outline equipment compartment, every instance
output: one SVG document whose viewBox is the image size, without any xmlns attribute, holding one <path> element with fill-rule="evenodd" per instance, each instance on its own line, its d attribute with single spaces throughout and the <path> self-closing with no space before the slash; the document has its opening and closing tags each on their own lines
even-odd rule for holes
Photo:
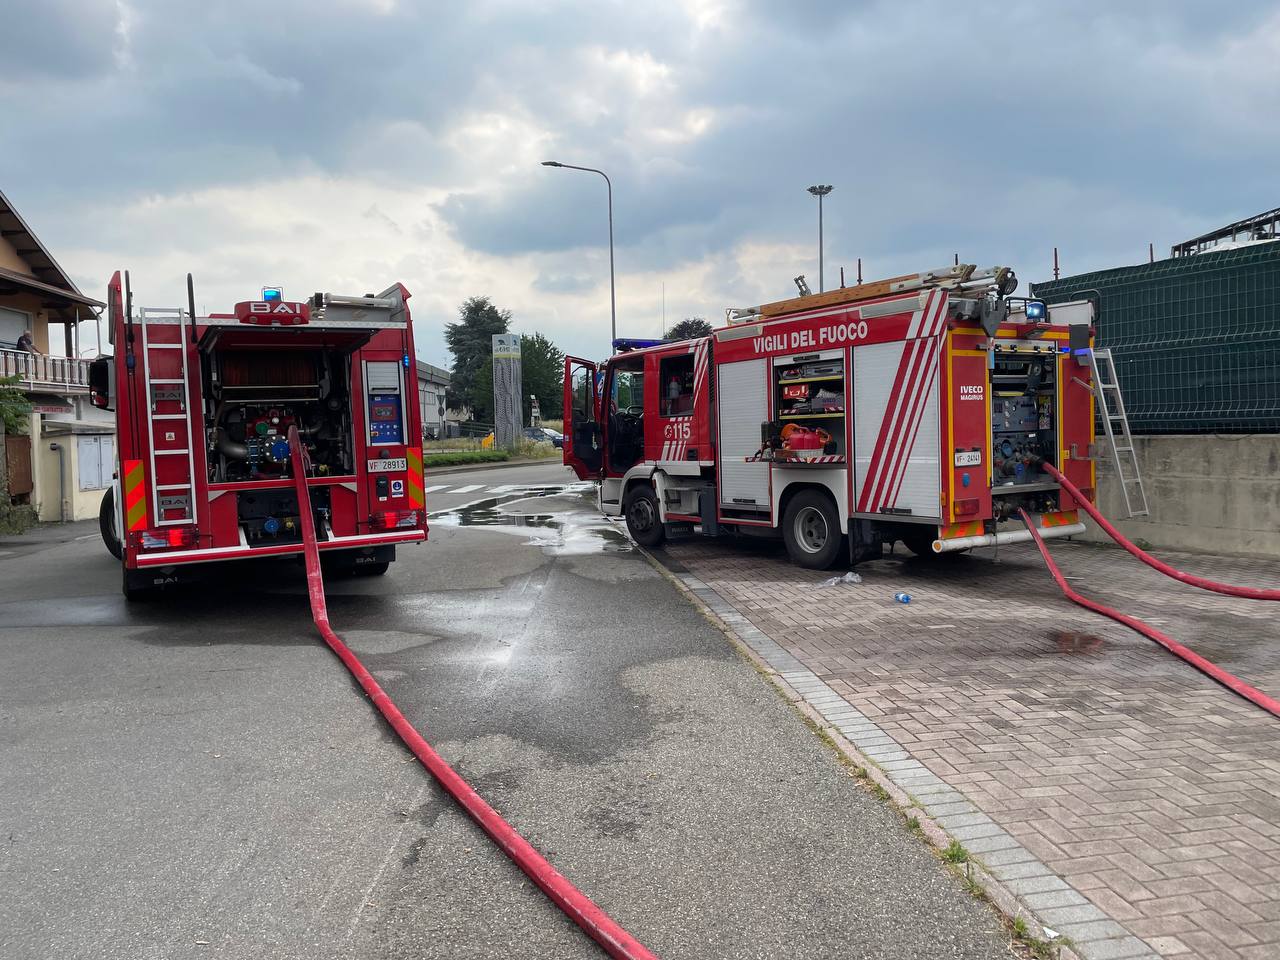
<svg viewBox="0 0 1280 960">
<path fill-rule="evenodd" d="M 774 420 L 762 426 L 762 453 L 779 462 L 791 460 L 823 460 L 828 463 L 842 462 L 846 452 L 845 421 L 847 400 L 843 356 L 806 355 L 775 360 L 773 364 L 773 381 Z"/>
</svg>

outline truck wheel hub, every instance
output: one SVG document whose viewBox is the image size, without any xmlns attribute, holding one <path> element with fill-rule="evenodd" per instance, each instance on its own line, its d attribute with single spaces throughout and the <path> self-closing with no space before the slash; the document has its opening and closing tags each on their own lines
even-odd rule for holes
<svg viewBox="0 0 1280 960">
<path fill-rule="evenodd" d="M 795 521 L 796 542 L 807 552 L 812 553 L 818 553 L 826 546 L 829 535 L 827 520 L 820 510 L 814 507 L 806 507 L 798 512 Z"/>
<path fill-rule="evenodd" d="M 654 525 L 655 520 L 652 502 L 644 498 L 637 498 L 631 505 L 629 518 L 633 526 L 638 530 L 647 531 Z"/>
</svg>

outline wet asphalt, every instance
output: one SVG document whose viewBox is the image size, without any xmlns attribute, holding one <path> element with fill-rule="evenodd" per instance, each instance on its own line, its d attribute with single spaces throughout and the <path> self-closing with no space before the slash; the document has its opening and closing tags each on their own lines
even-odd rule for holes
<svg viewBox="0 0 1280 960">
<path fill-rule="evenodd" d="M 0 956 L 16 958 L 340 957 L 345 958 L 599 957 L 603 955 L 461 813 L 408 754 L 311 630 L 301 567 L 288 561 L 211 568 L 207 583 L 128 608 L 119 593 L 117 568 L 86 523 L 0 543 Z M 864 790 L 771 687 L 590 504 L 558 467 L 534 466 L 430 478 L 475 492 L 428 494 L 435 517 L 430 544 L 405 550 L 385 578 L 330 581 L 330 620 L 428 740 L 558 868 L 661 958 L 992 958 L 1009 956 L 1008 937 L 988 907 L 972 899 L 890 808 Z"/>
</svg>

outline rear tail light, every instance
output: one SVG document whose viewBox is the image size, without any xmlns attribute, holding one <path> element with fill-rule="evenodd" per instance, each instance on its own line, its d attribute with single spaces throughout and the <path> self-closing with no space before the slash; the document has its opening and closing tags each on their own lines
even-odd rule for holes
<svg viewBox="0 0 1280 960">
<path fill-rule="evenodd" d="M 194 547 L 198 541 L 198 532 L 194 526 L 185 525 L 163 529 L 146 530 L 134 535 L 136 537 L 135 544 L 142 550 L 179 549 Z"/>
<path fill-rule="evenodd" d="M 979 507 L 979 501 L 976 499 L 960 499 L 955 502 L 955 512 L 957 516 L 964 516 L 978 513 Z"/>
<path fill-rule="evenodd" d="M 390 530 L 417 527 L 421 521 L 421 516 L 419 510 L 409 510 L 407 511 L 383 511 L 372 514 L 370 518 L 370 526 L 376 530 Z"/>
</svg>

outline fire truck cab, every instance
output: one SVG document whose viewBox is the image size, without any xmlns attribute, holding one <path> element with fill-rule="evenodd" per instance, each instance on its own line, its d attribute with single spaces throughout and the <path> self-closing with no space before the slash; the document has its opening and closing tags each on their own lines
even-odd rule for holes
<svg viewBox="0 0 1280 960">
<path fill-rule="evenodd" d="M 602 364 L 566 357 L 564 462 L 581 478 L 597 479 L 603 514 L 624 517 L 635 540 L 649 547 L 678 532 L 782 537 L 794 562 L 812 569 L 873 558 L 897 540 L 923 557 L 1031 538 L 1016 517 L 1026 507 L 1045 537 L 1082 533 L 1074 502 L 1038 465 L 1051 462 L 1091 496 L 1094 488 L 1094 410 L 1090 359 L 1093 307 L 1089 302 L 1053 306 L 1010 296 L 1017 283 L 1011 270 L 959 265 L 949 268 L 728 312 L 726 325 L 707 337 L 683 342 L 617 342 L 618 352 Z"/>
<path fill-rule="evenodd" d="M 127 279 L 116 272 L 107 291 L 113 355 L 95 360 L 90 373 L 92 402 L 116 413 L 118 464 L 115 485 L 104 499 L 101 520 L 104 542 L 122 564 L 123 590 L 129 599 L 178 581 L 198 563 L 302 553 L 302 524 L 291 464 L 290 430 L 295 427 L 309 464 L 307 481 L 320 552 L 329 568 L 367 574 L 385 573 L 398 545 L 426 540 L 421 429 L 408 292 L 398 283 L 376 296 L 315 295 L 307 301 L 288 301 L 269 288 L 261 299 L 237 303 L 233 312 L 197 316 L 188 276 L 189 308 L 133 310 Z"/>
</svg>

